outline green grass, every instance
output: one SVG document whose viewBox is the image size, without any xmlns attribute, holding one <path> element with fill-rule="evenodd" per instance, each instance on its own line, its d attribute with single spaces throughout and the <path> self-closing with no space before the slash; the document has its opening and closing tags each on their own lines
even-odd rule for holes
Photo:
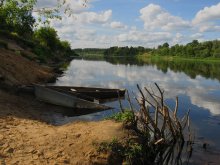
<svg viewBox="0 0 220 165">
<path fill-rule="evenodd" d="M 142 160 L 141 160 L 143 152 L 143 146 L 132 139 L 131 138 L 124 141 L 122 140 L 121 142 L 119 139 L 115 138 L 113 138 L 112 141 L 108 142 L 103 142 L 99 144 L 97 150 L 99 152 L 111 152 L 109 153 L 115 156 L 113 157 L 117 157 L 123 160 L 123 164 L 125 164 L 129 165 L 139 163 L 137 164 L 142 164 Z M 97 144 L 95 144 L 96 145 L 97 147 Z"/>
<path fill-rule="evenodd" d="M 123 112 L 119 112 L 107 118 L 107 119 L 111 119 L 116 121 L 119 122 L 133 122 L 134 118 L 134 115 L 132 111 L 130 110 L 126 110 Z"/>
<path fill-rule="evenodd" d="M 176 61 L 191 61 L 206 62 L 220 62 L 220 58 L 208 57 L 204 58 L 198 57 L 188 57 L 172 56 L 167 56 L 151 55 L 140 55 L 135 57 L 137 58 L 137 59 L 142 61 L 151 60 L 161 60 Z"/>
</svg>

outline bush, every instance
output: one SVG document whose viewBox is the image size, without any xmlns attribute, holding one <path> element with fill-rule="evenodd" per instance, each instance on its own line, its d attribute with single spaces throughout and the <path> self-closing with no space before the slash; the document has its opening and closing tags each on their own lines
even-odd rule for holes
<svg viewBox="0 0 220 165">
<path fill-rule="evenodd" d="M 45 63 L 46 62 L 48 58 L 52 57 L 51 51 L 47 48 L 42 46 L 37 45 L 37 46 L 34 47 L 33 52 L 34 53 L 39 57 L 37 58 L 41 61 L 39 62 Z"/>
<path fill-rule="evenodd" d="M 132 122 L 134 119 L 134 115 L 132 111 L 130 110 L 124 110 L 126 111 L 117 113 L 112 116 L 106 119 L 112 119 L 118 122 Z"/>
<path fill-rule="evenodd" d="M 109 156 L 117 160 L 118 163 L 120 159 L 121 163 L 122 161 L 122 164 L 143 164 L 143 160 L 140 158 L 143 157 L 143 146 L 136 142 L 137 141 L 131 138 L 126 139 L 128 140 L 122 141 L 119 140 L 115 138 L 110 142 L 103 142 L 98 145 L 98 147 L 97 151 L 100 152 L 110 152 L 111 156 Z M 112 162 L 110 163 L 114 163 L 116 162 Z"/>
<path fill-rule="evenodd" d="M 38 42 L 39 42 L 40 45 L 48 48 L 53 51 L 56 51 L 60 45 L 59 46 L 60 41 L 58 37 L 57 33 L 55 29 L 50 27 L 41 27 L 41 28 L 35 31 L 34 34 L 34 39 Z"/>
</svg>

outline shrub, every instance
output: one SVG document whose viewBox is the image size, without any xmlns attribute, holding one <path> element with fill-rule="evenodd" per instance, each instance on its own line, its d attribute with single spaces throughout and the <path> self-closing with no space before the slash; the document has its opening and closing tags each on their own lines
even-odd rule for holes
<svg viewBox="0 0 220 165">
<path fill-rule="evenodd" d="M 119 112 L 115 114 L 112 116 L 111 116 L 108 118 L 106 119 L 112 119 L 118 122 L 127 122 L 125 123 L 130 122 L 132 122 L 134 118 L 134 115 L 132 111 L 130 110 L 126 110 L 123 112 Z"/>
</svg>

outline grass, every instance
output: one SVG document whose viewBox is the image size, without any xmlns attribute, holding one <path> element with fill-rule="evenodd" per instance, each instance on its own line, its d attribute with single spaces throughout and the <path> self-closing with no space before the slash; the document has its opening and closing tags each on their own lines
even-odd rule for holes
<svg viewBox="0 0 220 165">
<path fill-rule="evenodd" d="M 220 62 L 220 58 L 208 57 L 204 58 L 200 57 L 188 57 L 172 56 L 166 56 L 152 55 L 146 54 L 148 55 L 144 54 L 146 55 L 140 55 L 135 57 L 139 60 L 144 61 L 151 59 L 154 60 L 161 60 L 176 61 L 191 61 L 206 62 Z"/>
<path fill-rule="evenodd" d="M 128 109 L 123 112 L 119 112 L 107 118 L 107 119 L 111 119 L 114 120 L 118 122 L 125 122 L 125 123 L 129 122 L 133 122 L 134 116 L 133 112 L 130 110 Z"/>
<path fill-rule="evenodd" d="M 143 161 L 140 159 L 139 158 L 143 156 L 141 154 L 143 153 L 142 148 L 142 146 L 133 139 L 131 139 L 124 141 L 120 141 L 119 139 L 115 138 L 113 138 L 111 142 L 103 142 L 98 145 L 98 147 L 97 151 L 100 152 L 108 152 L 112 155 L 109 157 L 117 157 L 118 161 L 120 160 L 124 164 L 143 164 Z"/>
</svg>

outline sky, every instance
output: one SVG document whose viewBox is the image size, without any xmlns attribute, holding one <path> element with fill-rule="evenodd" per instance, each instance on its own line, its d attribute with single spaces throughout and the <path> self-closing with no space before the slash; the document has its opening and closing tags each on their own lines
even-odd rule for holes
<svg viewBox="0 0 220 165">
<path fill-rule="evenodd" d="M 52 20 L 51 25 L 57 30 L 59 37 L 63 40 L 68 40 L 71 44 L 72 48 L 107 48 L 113 46 L 141 46 L 151 48 L 155 47 L 166 42 L 170 45 L 183 44 L 196 40 L 202 41 L 220 39 L 220 0 L 88 0 L 86 7 L 84 4 L 84 0 L 66 0 L 67 2 L 65 6 L 71 8 L 72 12 L 72 16 L 64 15 L 62 13 L 62 20 Z M 37 7 L 52 7 L 56 4 L 56 0 L 38 0 Z"/>
</svg>

